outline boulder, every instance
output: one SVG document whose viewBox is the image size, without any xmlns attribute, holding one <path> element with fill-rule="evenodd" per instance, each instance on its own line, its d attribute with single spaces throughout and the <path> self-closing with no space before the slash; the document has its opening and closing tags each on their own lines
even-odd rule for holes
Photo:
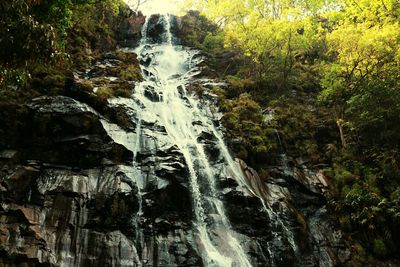
<svg viewBox="0 0 400 267">
<path fill-rule="evenodd" d="M 155 88 L 151 86 L 147 86 L 144 90 L 144 96 L 153 102 L 161 102 L 163 99 L 162 94 L 159 92 L 155 91 Z"/>
<path fill-rule="evenodd" d="M 149 19 L 147 33 L 148 41 L 151 43 L 162 43 L 163 39 L 163 35 L 165 34 L 165 29 L 164 25 L 163 16 L 157 15 L 152 15 Z"/>
<path fill-rule="evenodd" d="M 141 38 L 141 32 L 143 25 L 145 22 L 145 17 L 140 13 L 136 14 L 133 12 L 125 14 L 124 18 L 120 22 L 118 28 L 116 31 L 116 38 L 121 46 L 126 47 L 135 47 L 139 42 Z"/>
</svg>

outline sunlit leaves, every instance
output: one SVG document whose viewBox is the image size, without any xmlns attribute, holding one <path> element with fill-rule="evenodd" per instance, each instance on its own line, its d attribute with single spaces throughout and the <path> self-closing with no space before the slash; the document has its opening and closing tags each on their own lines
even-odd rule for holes
<svg viewBox="0 0 400 267">
<path fill-rule="evenodd" d="M 363 24 L 344 24 L 329 34 L 327 39 L 331 52 L 337 54 L 337 62 L 342 65 L 344 74 L 350 79 L 355 77 L 364 78 L 368 75 L 371 75 L 380 69 L 376 69 L 393 60 L 399 45 L 399 40 L 400 36 L 399 29 L 399 23 L 391 24 L 378 25 L 373 27 Z"/>
<path fill-rule="evenodd" d="M 209 18 L 219 24 L 225 33 L 225 40 L 226 46 L 241 50 L 246 56 L 251 58 L 255 64 L 251 75 L 256 75 L 260 80 L 273 81 L 278 88 L 289 87 L 290 81 L 298 66 L 296 58 L 303 58 L 318 45 L 321 40 L 317 34 L 319 30 L 314 16 L 328 6 L 331 2 L 316 0 L 312 1 L 272 0 L 258 0 L 236 1 L 222 0 L 218 1 L 189 1 L 188 6 L 194 5 L 198 8 Z"/>
<path fill-rule="evenodd" d="M 344 1 L 342 15 L 325 34 L 328 48 L 330 61 L 325 64 L 321 85 L 324 89 L 318 98 L 323 103 L 333 107 L 335 117 L 344 121 L 353 138 L 360 140 L 360 134 L 365 142 L 373 143 L 380 142 L 384 143 L 391 138 L 397 140 L 392 133 L 396 127 L 389 126 L 388 120 L 397 120 L 395 115 L 398 111 L 400 100 L 397 96 L 399 89 L 399 75 L 397 70 L 400 69 L 398 52 L 400 48 L 400 26 L 395 14 L 396 9 L 393 0 L 385 1 Z M 382 127 L 386 129 L 385 134 L 379 134 L 379 139 L 373 140 L 376 135 L 375 131 Z"/>
<path fill-rule="evenodd" d="M 375 24 L 398 19 L 400 15 L 400 4 L 398 0 L 376 0 L 372 1 L 368 0 L 356 0 L 358 1 L 350 0 L 343 0 L 343 5 L 345 9 L 349 19 L 354 22 L 361 23 Z"/>
</svg>

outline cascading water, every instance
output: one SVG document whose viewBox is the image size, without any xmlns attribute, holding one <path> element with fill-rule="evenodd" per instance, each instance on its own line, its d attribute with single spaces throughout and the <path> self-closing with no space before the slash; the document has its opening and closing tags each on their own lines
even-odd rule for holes
<svg viewBox="0 0 400 267">
<path fill-rule="evenodd" d="M 172 35 L 170 29 L 170 16 L 162 15 L 159 20 L 164 26 L 164 33 L 160 44 L 151 44 L 148 40 L 148 33 L 149 17 L 144 25 L 140 46 L 136 50 L 143 62 L 142 69 L 144 81 L 137 85 L 133 98 L 140 103 L 141 118 L 150 121 L 155 121 L 164 127 L 171 142 L 175 144 L 183 156 L 190 175 L 190 188 L 195 216 L 194 225 L 204 265 L 209 266 L 241 267 L 252 266 L 239 241 L 236 233 L 232 230 L 228 219 L 225 214 L 224 205 L 218 198 L 218 192 L 216 187 L 215 172 L 205 153 L 204 145 L 197 140 L 201 132 L 198 127 L 193 126 L 200 120 L 203 128 L 217 136 L 219 144 L 223 149 L 226 164 L 229 168 L 232 163 L 220 136 L 212 123 L 202 114 L 195 99 L 186 93 L 185 84 L 197 74 L 199 70 L 194 67 L 200 60 L 195 58 L 197 52 L 172 44 Z"/>
<path fill-rule="evenodd" d="M 286 252 L 296 256 L 298 251 L 293 230 L 287 216 L 291 209 L 280 200 L 285 198 L 286 190 L 272 183 L 267 187 L 257 174 L 248 176 L 243 168 L 243 162 L 233 160 L 224 142 L 221 130 L 215 126 L 216 115 L 212 103 L 204 98 L 200 99 L 186 90 L 186 86 L 192 83 L 200 83 L 205 86 L 213 84 L 211 80 L 195 78 L 201 71 L 200 64 L 203 60 L 198 51 L 172 44 L 174 39 L 170 30 L 171 21 L 168 15 L 154 15 L 147 18 L 142 30 L 142 38 L 139 46 L 135 51 L 139 57 L 144 80 L 136 84 L 134 93 L 131 98 L 117 98 L 110 100 L 110 105 L 121 105 L 130 110 L 132 123 L 135 124 L 135 132 L 120 136 L 117 128 L 110 133 L 114 140 L 124 145 L 132 151 L 134 160 L 130 177 L 137 186 L 139 210 L 131 219 L 136 229 L 136 245 L 140 260 L 135 259 L 135 266 L 201 266 L 245 267 L 254 266 L 280 266 L 287 256 Z M 154 193 L 158 190 L 166 190 L 170 186 L 179 186 L 174 192 L 165 192 L 165 194 L 187 194 L 190 199 L 193 214 L 192 219 L 182 220 L 186 226 L 175 232 L 170 230 L 167 235 L 157 232 L 149 233 L 157 223 L 163 222 L 163 214 L 158 214 L 152 219 L 151 211 L 160 199 L 154 199 Z M 258 220 L 263 222 L 265 230 L 258 229 L 258 234 L 252 233 L 251 223 L 239 230 L 241 234 L 233 230 L 225 208 L 226 204 L 231 220 L 234 204 L 224 203 L 226 188 L 219 189 L 219 181 L 227 181 L 233 177 L 237 184 L 233 190 L 243 197 L 241 205 L 245 205 L 247 196 L 260 198 L 260 202 L 253 204 L 251 214 L 259 210 Z M 186 253 L 186 248 L 194 249 L 197 263 L 179 263 L 179 253 Z M 176 248 L 182 246 L 183 242 L 185 249 L 175 252 Z M 210 149 L 218 154 L 210 157 Z M 242 213 L 239 220 L 243 220 L 247 215 Z M 168 171 L 172 175 L 172 179 L 165 176 Z M 234 221 L 234 226 L 238 228 L 238 221 Z M 255 227 L 260 227 L 256 220 Z"/>
</svg>

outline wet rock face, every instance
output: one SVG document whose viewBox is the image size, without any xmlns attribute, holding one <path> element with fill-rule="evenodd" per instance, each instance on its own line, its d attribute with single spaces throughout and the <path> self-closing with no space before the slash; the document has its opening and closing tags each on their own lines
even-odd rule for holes
<svg viewBox="0 0 400 267">
<path fill-rule="evenodd" d="M 97 113 L 87 105 L 78 102 L 70 98 L 58 96 L 60 97 L 43 97 L 33 100 L 29 105 L 11 106 L 1 111 L 2 129 L 2 137 L 0 141 L 0 149 L 14 148 L 18 149 L 15 156 L 20 159 L 38 160 L 45 161 L 49 163 L 73 166 L 78 168 L 93 165 L 97 165 L 104 159 L 112 159 L 117 163 L 130 162 L 132 158 L 132 153 L 122 146 L 112 141 L 104 129 Z M 10 122 L 12 118 L 6 116 L 14 109 L 14 119 Z"/>
<path fill-rule="evenodd" d="M 127 106 L 117 104 L 109 106 L 109 111 L 131 119 L 132 125 L 124 130 L 119 126 L 108 121 L 87 105 L 67 97 L 39 97 L 24 107 L 20 107 L 19 121 L 8 128 L 7 135 L 0 144 L 0 266 L 39 266 L 138 266 L 140 261 L 144 266 L 164 265 L 173 262 L 186 266 L 202 266 L 192 230 L 192 204 L 188 188 L 187 169 L 182 155 L 175 146 L 158 149 L 166 130 L 154 123 L 143 122 L 144 137 L 141 142 L 142 149 L 137 158 L 137 166 L 133 166 L 133 152 L 116 141 L 123 143 L 136 132 L 137 114 Z M 12 136 L 22 130 L 29 141 L 13 142 Z M 1 113 L 9 113 L 4 108 Z M 159 141 L 153 138 L 158 135 Z"/>
<path fill-rule="evenodd" d="M 30 112 L 29 125 L 27 131 L 31 132 L 31 138 L 27 138 L 32 145 L 28 151 L 24 151 L 30 159 L 45 161 L 49 163 L 67 165 L 77 167 L 97 166 L 102 160 L 111 159 L 117 163 L 132 162 L 132 152 L 121 145 L 113 142 L 104 129 L 99 116 L 93 109 L 86 105 L 67 97 L 42 97 L 34 100 L 28 106 Z"/>
<path fill-rule="evenodd" d="M 166 31 L 164 26 L 165 22 L 162 16 L 158 15 L 151 15 L 151 16 L 148 22 L 149 24 L 146 32 L 149 44 L 150 43 L 162 43 L 163 39 L 163 35 L 165 35 Z"/>
<path fill-rule="evenodd" d="M 162 94 L 155 91 L 153 87 L 151 86 L 147 86 L 149 87 L 145 88 L 145 92 L 144 93 L 146 97 L 150 100 L 154 102 L 161 102 L 162 100 Z"/>
<path fill-rule="evenodd" d="M 22 201 L 16 201 L 16 203 L 3 203 L 1 211 L 2 222 L 1 235 L 13 237 L 2 243 L 2 249 L 7 251 L 8 257 L 21 256 L 57 266 L 63 263 L 67 266 L 84 266 L 85 262 L 98 262 L 91 257 L 100 257 L 107 262 L 117 263 L 126 260 L 130 260 L 135 251 L 134 245 L 127 237 L 135 231 L 126 224 L 128 218 L 123 218 L 138 209 L 138 204 L 136 191 L 118 180 L 116 173 L 122 171 L 115 168 L 108 168 L 101 174 L 96 170 L 87 170 L 77 173 L 64 170 L 39 167 L 36 172 L 40 175 L 31 183 L 31 187 L 23 192 L 27 197 Z M 3 199 L 10 200 L 14 192 L 11 188 L 1 194 Z M 73 264 L 81 257 L 82 263 Z M 101 254 L 97 250 L 105 250 Z"/>
<path fill-rule="evenodd" d="M 4 266 L 15 266 L 20 263 L 26 266 L 124 266 L 137 266 L 139 261 L 145 266 L 203 266 L 193 226 L 193 206 L 189 182 L 187 165 L 180 150 L 166 139 L 166 129 L 154 121 L 143 119 L 139 122 L 137 113 L 130 108 L 135 105 L 132 99 L 121 99 L 110 103 L 109 108 L 119 115 L 130 119 L 131 126 L 123 128 L 108 121 L 87 105 L 66 97 L 42 97 L 34 100 L 26 106 L 16 109 L 20 114 L 18 123 L 8 127 L 11 142 L 1 142 L 0 161 L 1 165 L 0 194 L 0 263 Z M 243 245 L 254 266 L 339 266 L 350 256 L 346 243 L 334 224 L 324 205 L 323 194 L 328 184 L 321 173 L 313 172 L 294 160 L 292 164 L 273 166 L 268 170 L 270 177 L 265 180 L 243 162 L 239 162 L 253 194 L 244 189 L 238 182 L 227 174 L 220 174 L 219 189 L 221 193 L 219 197 L 223 202 L 233 229 L 242 236 Z M 199 129 L 198 142 L 203 145 L 210 161 L 218 168 L 221 159 L 215 135 L 205 129 L 201 122 L 194 122 L 193 126 Z M 11 135 L 22 129 L 30 142 L 12 142 Z M 132 153 L 136 144 L 131 142 L 139 132 L 141 136 L 135 162 Z M 84 161 L 78 160 L 91 153 L 96 155 Z M 255 195 L 261 196 L 265 202 L 265 208 Z M 2 113 L 10 112 L 3 108 Z"/>
<path fill-rule="evenodd" d="M 112 140 L 103 126 L 100 115 L 86 105 L 66 97 L 43 97 L 34 100 L 24 108 L 16 109 L 25 111 L 19 114 L 15 127 L 8 127 L 8 134 L 13 135 L 22 129 L 27 139 L 19 142 L 0 142 L 0 162 L 1 166 L 0 187 L 0 249 L 1 253 L 0 262 L 2 266 L 90 266 L 101 263 L 105 266 L 135 266 L 136 247 L 130 237 L 134 235 L 136 230 L 130 222 L 131 214 L 135 214 L 139 209 L 138 190 L 134 180 L 130 179 L 132 171 L 125 165 L 120 165 L 132 161 L 132 152 Z"/>
<path fill-rule="evenodd" d="M 254 235 L 261 247 L 269 247 L 268 254 L 275 266 L 342 266 L 351 258 L 350 245 L 337 225 L 335 217 L 327 209 L 325 197 L 329 184 L 321 171 L 310 170 L 299 161 L 291 160 L 286 154 L 276 155 L 277 166 L 269 166 L 266 170 L 269 174 L 267 180 L 262 180 L 255 171 L 244 162 L 239 160 L 239 163 L 250 188 L 253 193 L 253 197 L 232 189 L 238 186 L 232 181 L 225 184 L 232 190 L 225 190 L 227 198 L 229 199 L 228 212 L 230 219 L 235 222 L 233 226 L 238 228 L 240 232 Z M 238 213 L 240 203 L 246 202 L 248 206 L 256 206 L 258 197 L 263 200 L 268 212 L 268 223 L 263 220 L 263 213 L 256 213 L 254 209 L 244 210 Z M 244 213 L 251 213 L 252 221 L 243 221 Z"/>
<path fill-rule="evenodd" d="M 120 22 L 116 31 L 116 38 L 119 44 L 124 47 L 135 47 L 140 40 L 141 36 L 141 31 L 142 27 L 145 22 L 145 17 L 141 13 L 137 14 L 131 10 L 127 9 L 125 14 L 122 14 L 122 18 Z"/>
<path fill-rule="evenodd" d="M 147 44 L 162 44 L 167 33 L 166 27 L 167 23 L 171 29 L 169 29 L 172 34 L 171 38 L 174 44 L 177 44 L 181 42 L 178 37 L 179 30 L 180 32 L 179 26 L 180 18 L 174 15 L 168 15 L 168 21 L 166 21 L 165 17 L 161 15 L 157 14 L 152 14 L 154 15 L 150 15 L 148 22 L 147 30 L 145 32 L 147 39 Z"/>
</svg>

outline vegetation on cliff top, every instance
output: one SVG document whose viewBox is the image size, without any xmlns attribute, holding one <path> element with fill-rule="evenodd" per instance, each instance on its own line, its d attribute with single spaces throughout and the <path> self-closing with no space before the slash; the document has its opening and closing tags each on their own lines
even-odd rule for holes
<svg viewBox="0 0 400 267">
<path fill-rule="evenodd" d="M 0 2 L 0 12 L 2 16 L 0 23 L 0 35 L 8 38 L 0 38 L 0 100 L 20 102 L 41 95 L 70 94 L 66 91 L 74 81 L 73 71 L 85 71 L 94 61 L 101 60 L 105 52 L 114 51 L 117 47 L 117 31 L 122 21 L 134 15 L 122 0 L 30 0 L 18 1 L 13 0 Z M 140 79 L 139 67 L 136 59 L 131 62 L 132 57 L 115 54 L 114 57 L 123 61 L 122 66 L 114 69 L 113 75 L 127 81 Z M 119 87 L 114 90 L 99 90 L 100 99 L 117 94 L 127 95 L 132 89 L 124 87 Z"/>
</svg>

